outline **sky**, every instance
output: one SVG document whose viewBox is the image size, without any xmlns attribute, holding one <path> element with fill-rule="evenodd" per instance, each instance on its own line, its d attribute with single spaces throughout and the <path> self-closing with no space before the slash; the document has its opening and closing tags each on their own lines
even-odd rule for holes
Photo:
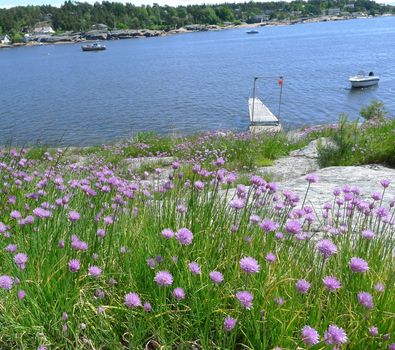
<svg viewBox="0 0 395 350">
<path fill-rule="evenodd" d="M 228 2 L 240 2 L 243 0 L 135 0 L 131 1 L 113 0 L 108 1 L 127 3 L 126 2 L 134 3 L 133 4 L 138 6 L 144 4 L 148 5 L 149 4 L 157 3 L 160 5 L 164 5 L 175 6 L 193 4 L 204 4 L 202 3 L 211 4 L 215 4 Z M 16 6 L 34 5 L 38 5 L 49 4 L 55 6 L 59 6 L 64 3 L 64 0 L 0 0 L 0 8 L 8 8 Z M 376 0 L 376 2 L 381 3 L 390 3 L 395 4 L 392 0 Z M 88 2 L 93 4 L 96 0 L 79 0 L 82 2 Z M 264 2 L 266 0 L 260 0 Z"/>
</svg>

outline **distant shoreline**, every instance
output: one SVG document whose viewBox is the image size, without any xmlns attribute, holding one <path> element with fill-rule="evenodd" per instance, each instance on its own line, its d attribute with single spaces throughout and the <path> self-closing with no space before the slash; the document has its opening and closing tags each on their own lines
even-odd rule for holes
<svg viewBox="0 0 395 350">
<path fill-rule="evenodd" d="M 35 38 L 30 41 L 22 43 L 6 44 L 0 44 L 0 48 L 10 48 L 49 45 L 72 44 L 96 41 L 109 41 L 114 40 L 137 39 L 151 37 L 162 37 L 178 34 L 211 31 L 218 31 L 242 28 L 256 28 L 270 26 L 285 26 L 308 23 L 329 22 L 366 18 L 386 17 L 395 16 L 391 14 L 384 14 L 380 16 L 355 17 L 345 16 L 340 17 L 334 16 L 323 16 L 305 19 L 286 20 L 278 21 L 268 21 L 259 23 L 222 26 L 212 25 L 191 25 L 177 29 L 167 31 L 163 30 L 147 30 L 149 29 L 102 31 L 74 32 L 67 32 L 56 35 L 43 34 L 32 36 Z"/>
</svg>

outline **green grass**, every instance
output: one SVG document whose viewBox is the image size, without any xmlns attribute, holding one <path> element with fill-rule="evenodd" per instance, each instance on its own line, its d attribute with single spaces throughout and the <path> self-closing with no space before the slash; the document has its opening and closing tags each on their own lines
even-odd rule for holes
<svg viewBox="0 0 395 350">
<path fill-rule="evenodd" d="M 7 165 L 0 173 L 0 221 L 9 227 L 10 237 L 0 235 L 0 275 L 9 275 L 20 280 L 8 291 L 0 289 L 0 344 L 3 349 L 35 349 L 41 344 L 53 349 L 146 349 L 148 343 L 167 349 L 272 349 L 277 346 L 287 349 L 305 348 L 300 333 L 304 325 L 315 327 L 322 337 L 330 324 L 336 324 L 347 332 L 349 349 L 386 349 L 393 339 L 395 312 L 394 277 L 394 228 L 373 214 L 365 215 L 356 208 L 350 216 L 345 215 L 347 203 L 328 212 L 329 218 L 322 217 L 320 208 L 316 208 L 316 222 L 323 237 L 330 238 L 337 246 L 337 253 L 325 261 L 316 249 L 317 227 L 312 228 L 304 218 L 299 220 L 309 239 L 302 240 L 287 232 L 288 215 L 294 209 L 281 193 L 271 193 L 252 187 L 246 189 L 244 207 L 239 211 L 229 206 L 236 184 L 252 185 L 245 175 L 229 185 L 215 183 L 219 168 L 211 164 L 212 153 L 200 164 L 213 170 L 207 177 L 192 172 L 191 165 L 186 164 L 174 172 L 173 188 L 163 192 L 159 183 L 153 182 L 148 188 L 131 186 L 131 174 L 113 164 L 103 163 L 101 149 L 98 154 L 91 152 L 92 160 L 98 161 L 84 168 L 72 168 L 56 159 L 48 160 L 46 156 L 23 165 L 18 164 L 20 157 L 3 153 L 1 161 Z M 46 219 L 37 217 L 31 225 L 21 225 L 9 215 L 17 209 L 25 218 L 43 203 L 48 203 L 52 216 Z M 242 158 L 237 152 L 239 139 L 204 140 L 217 149 L 227 149 L 230 165 Z M 192 244 L 183 246 L 176 239 L 166 240 L 160 234 L 165 227 L 177 231 L 185 226 L 194 234 Z M 284 233 L 284 239 L 275 239 L 275 231 L 267 233 L 249 221 L 252 214 L 277 222 L 277 231 Z M 131 292 L 138 293 L 143 302 L 151 302 L 152 312 L 145 312 L 142 307 L 128 308 L 124 303 L 125 295 Z M 248 275 L 240 269 L 240 259 L 247 256 L 255 258 L 261 266 L 259 273 Z M 355 255 L 369 262 L 369 271 L 360 275 L 350 272 L 349 261 Z M 171 287 L 158 287 L 153 279 L 159 270 L 168 270 L 175 279 Z M 254 295 L 253 307 L 248 311 L 236 300 L 235 293 L 246 290 Z M 343 287 L 335 293 L 327 291 L 322 282 L 323 277 L 333 275 L 341 281 Z M 367 291 L 373 295 L 374 309 L 366 310 L 357 302 L 357 293 Z M 297 293 L 295 282 L 303 278 L 311 282 L 311 290 L 305 295 Z M 25 270 L 20 270 L 13 260 L 15 254 L 21 252 L 29 255 Z M 71 247 L 71 235 L 76 235 L 89 246 L 87 251 L 76 250 Z M 237 327 L 227 334 L 222 327 L 226 316 L 237 318 Z M 215 270 L 224 274 L 224 283 L 215 286 L 208 274 Z M 202 270 L 202 276 L 194 276 L 187 270 L 190 261 L 198 262 Z M 185 289 L 186 298 L 179 302 L 171 295 L 175 286 Z M 68 264 L 71 259 L 80 259 L 81 271 L 74 273 L 69 271 Z M 98 265 L 104 273 L 98 278 L 88 276 L 88 267 Z M 361 238 L 361 230 L 372 229 L 377 236 L 372 242 Z M 369 326 L 379 326 L 380 338 L 367 335 Z M 342 235 L 332 236 L 323 229 L 328 226 L 344 231 Z M 68 217 L 71 210 L 79 211 L 81 219 L 71 223 Z M 268 263 L 264 258 L 271 251 L 278 257 L 274 263 Z M 376 292 L 373 287 L 378 281 L 385 285 L 385 293 Z M 280 142 L 282 135 L 276 141 L 259 139 L 263 151 L 269 143 Z M 57 206 L 54 201 L 68 196 L 68 206 Z M 152 269 L 147 264 L 147 258 L 162 260 Z M 196 180 L 204 181 L 204 189 L 198 192 L 194 186 Z M 324 344 L 322 340 L 311 349 L 332 349 Z M 11 254 L 5 248 L 10 244 L 17 244 L 17 251 Z M 97 237 L 98 228 L 106 228 L 105 238 Z M 22 289 L 27 293 L 23 300 L 18 300 L 17 292 Z M 284 201 L 283 209 L 273 209 L 278 200 Z M 188 210 L 183 214 L 176 209 L 182 203 Z M 114 217 L 114 224 L 105 224 L 105 217 Z M 390 341 L 381 340 L 384 333 L 391 333 Z M 285 300 L 283 306 L 274 302 L 279 296 Z M 87 195 L 87 186 L 94 190 L 96 195 Z M 25 174 L 32 174 L 32 181 L 23 180 Z M 65 248 L 58 248 L 58 241 L 65 240 Z M 108 282 L 112 277 L 116 280 L 115 286 Z M 63 179 L 64 187 L 59 187 L 59 179 Z M 25 195 L 37 193 L 37 199 Z M 67 320 L 61 319 L 64 312 L 68 314 Z M 36 159 L 38 152 L 29 153 Z M 388 215 L 395 215 L 392 207 Z M 272 157 L 282 152 L 276 151 Z"/>
</svg>

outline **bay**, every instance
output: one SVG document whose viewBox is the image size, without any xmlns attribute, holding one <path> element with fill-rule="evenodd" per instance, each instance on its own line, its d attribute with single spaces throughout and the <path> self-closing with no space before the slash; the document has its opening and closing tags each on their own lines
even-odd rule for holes
<svg viewBox="0 0 395 350">
<path fill-rule="evenodd" d="M 314 124 L 335 123 L 342 111 L 352 119 L 357 118 L 360 108 L 375 99 L 382 101 L 391 115 L 395 115 L 395 16 L 331 22 L 308 23 L 288 26 L 259 27 L 259 34 L 247 36 L 245 28 L 217 31 L 181 34 L 172 36 L 131 40 L 106 41 L 107 50 L 100 52 L 82 52 L 80 44 L 25 47 L 0 50 L 0 119 L 1 123 L 0 144 L 28 145 L 39 142 L 56 146 L 82 146 L 111 142 L 131 136 L 141 131 L 156 131 L 160 133 L 189 134 L 200 131 L 229 130 L 245 131 L 249 124 L 247 99 L 252 94 L 253 76 L 263 76 L 257 83 L 257 94 L 274 113 L 278 114 L 280 90 L 276 77 L 283 75 L 284 80 L 280 118 L 283 124 L 288 129 Z M 348 78 L 361 70 L 372 71 L 381 77 L 378 86 L 360 90 L 350 89 Z"/>
</svg>

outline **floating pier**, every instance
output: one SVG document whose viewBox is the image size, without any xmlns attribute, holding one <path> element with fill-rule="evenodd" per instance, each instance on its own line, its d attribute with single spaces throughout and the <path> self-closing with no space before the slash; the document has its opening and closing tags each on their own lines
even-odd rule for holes
<svg viewBox="0 0 395 350">
<path fill-rule="evenodd" d="M 253 133 L 266 132 L 272 133 L 281 131 L 282 127 L 279 120 L 279 117 L 275 116 L 269 109 L 260 99 L 256 97 L 256 82 L 259 77 L 254 77 L 253 97 L 248 99 L 249 111 L 250 120 L 249 131 Z M 281 76 L 278 82 L 280 87 L 280 91 L 279 114 L 280 112 L 282 89 L 283 81 Z"/>
<path fill-rule="evenodd" d="M 278 119 L 268 108 L 260 99 L 255 97 L 256 98 L 249 98 L 248 102 L 249 106 L 250 122 L 249 131 L 254 133 L 259 132 L 278 132 L 282 130 L 282 127 Z"/>
</svg>

